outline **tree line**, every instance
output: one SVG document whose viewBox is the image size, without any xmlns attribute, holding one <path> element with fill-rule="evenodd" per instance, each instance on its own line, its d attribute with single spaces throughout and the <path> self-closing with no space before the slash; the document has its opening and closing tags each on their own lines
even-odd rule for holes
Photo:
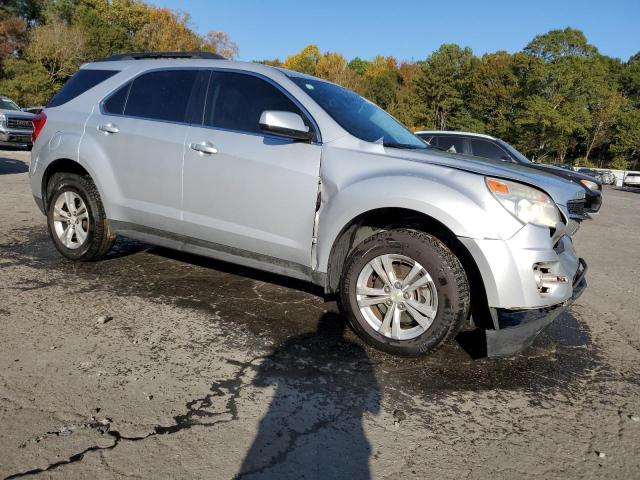
<svg viewBox="0 0 640 480">
<path fill-rule="evenodd" d="M 348 60 L 338 52 L 323 52 L 314 44 L 283 60 L 261 60 L 266 64 L 283 67 L 317 76 L 352 89 L 379 105 L 412 129 L 462 130 L 486 133 L 505 139 L 533 160 L 600 167 L 631 169 L 640 169 L 640 51 L 625 62 L 600 54 L 580 30 L 568 28 L 538 35 L 521 51 L 510 53 L 503 51 L 476 56 L 469 47 L 445 44 L 421 61 L 399 61 L 393 57 L 377 56 L 367 61 L 358 57 Z M 230 59 L 237 55 L 238 47 L 222 30 L 200 35 L 193 28 L 188 14 L 157 7 L 138 0 L 9 0 L 0 10 L 0 92 L 26 105 L 43 104 L 83 62 L 127 51 L 176 51 L 199 50 L 217 52 Z"/>
</svg>

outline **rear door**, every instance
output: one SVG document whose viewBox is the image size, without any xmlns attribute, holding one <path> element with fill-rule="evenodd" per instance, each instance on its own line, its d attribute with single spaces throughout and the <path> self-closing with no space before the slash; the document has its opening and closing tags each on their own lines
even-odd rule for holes
<svg viewBox="0 0 640 480">
<path fill-rule="evenodd" d="M 214 71 L 211 77 L 201 126 L 192 126 L 186 138 L 183 209 L 185 235 L 227 247 L 222 249 L 234 255 L 255 257 L 259 260 L 260 255 L 284 260 L 306 266 L 310 265 L 314 218 L 317 199 L 321 152 L 321 146 L 316 142 L 301 142 L 265 134 L 259 128 L 259 119 L 264 110 L 288 111 L 298 113 L 309 122 L 308 116 L 291 96 L 270 80 L 248 73 L 225 71 Z M 207 148 L 208 153 L 197 149 L 199 145 Z"/>
<path fill-rule="evenodd" d="M 175 233 L 181 233 L 180 217 L 182 189 L 182 165 L 191 105 L 203 100 L 197 100 L 198 95 L 204 95 L 203 77 L 209 73 L 191 69 L 170 69 L 147 72 L 137 77 L 117 90 L 102 103 L 101 109 L 91 116 L 86 127 L 86 134 L 100 148 L 107 160 L 112 177 L 110 182 L 102 182 L 109 202 L 111 219 L 129 223 L 137 227 L 142 226 Z"/>
<path fill-rule="evenodd" d="M 468 153 L 466 146 L 466 140 L 464 137 L 455 135 L 437 135 L 431 140 L 433 145 L 437 138 L 437 145 L 439 148 L 451 153 L 460 153 L 458 154 Z"/>
</svg>

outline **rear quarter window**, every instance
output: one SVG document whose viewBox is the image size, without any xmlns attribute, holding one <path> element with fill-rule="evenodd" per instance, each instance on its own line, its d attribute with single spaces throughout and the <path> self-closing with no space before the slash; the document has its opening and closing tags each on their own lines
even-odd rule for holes
<svg viewBox="0 0 640 480">
<path fill-rule="evenodd" d="M 75 73 L 53 97 L 47 105 L 47 108 L 57 107 L 70 101 L 94 87 L 100 83 L 120 72 L 115 70 L 103 70 L 83 69 Z"/>
</svg>

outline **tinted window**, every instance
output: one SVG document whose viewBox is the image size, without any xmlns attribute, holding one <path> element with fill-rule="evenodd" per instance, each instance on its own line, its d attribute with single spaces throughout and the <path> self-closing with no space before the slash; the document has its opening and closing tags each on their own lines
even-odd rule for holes
<svg viewBox="0 0 640 480">
<path fill-rule="evenodd" d="M 119 72 L 114 70 L 100 70 L 84 69 L 78 71 L 69 79 L 58 93 L 56 93 L 47 106 L 49 108 L 58 106 L 64 104 L 80 95 Z"/>
<path fill-rule="evenodd" d="M 126 104 L 125 115 L 157 120 L 171 121 L 184 122 L 195 82 L 201 72 L 195 70 L 170 70 L 151 72 L 140 76 L 133 81 Z"/>
<path fill-rule="evenodd" d="M 261 79 L 254 76 L 228 72 L 214 72 L 211 77 L 209 91 L 205 109 L 204 124 L 218 128 L 258 133 L 261 132 L 259 121 L 261 114 L 267 110 L 272 110 L 293 112 L 305 117 L 294 102 L 273 85 Z"/>
<path fill-rule="evenodd" d="M 303 90 L 339 124 L 352 135 L 360 139 L 370 142 L 382 143 L 387 146 L 418 149 L 424 149 L 428 146 L 399 122 L 383 110 L 352 91 L 328 82 L 308 77 L 300 77 L 290 73 L 290 78 Z"/>
<path fill-rule="evenodd" d="M 114 93 L 104 102 L 103 107 L 103 111 L 106 113 L 119 114 L 123 114 L 125 105 L 131 84 L 132 83 L 128 83 L 122 87 Z"/>
<path fill-rule="evenodd" d="M 437 137 L 438 147 L 443 150 L 452 153 L 464 153 L 464 138 L 460 137 L 448 136 L 438 136 L 434 137 L 434 141 Z"/>
<path fill-rule="evenodd" d="M 510 161 L 509 156 L 501 148 L 494 144 L 488 141 L 479 139 L 471 139 L 472 155 L 498 160 L 508 159 Z"/>
</svg>

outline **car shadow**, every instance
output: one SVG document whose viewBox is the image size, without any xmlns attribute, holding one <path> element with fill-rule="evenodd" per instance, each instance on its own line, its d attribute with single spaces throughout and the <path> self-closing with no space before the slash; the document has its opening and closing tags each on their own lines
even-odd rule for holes
<svg viewBox="0 0 640 480">
<path fill-rule="evenodd" d="M 0 175 L 26 173 L 29 169 L 28 163 L 20 160 L 3 157 L 0 157 Z"/>
<path fill-rule="evenodd" d="M 261 388 L 276 387 L 267 411 L 260 421 L 257 433 L 235 479 L 272 478 L 285 479 L 320 478 L 371 479 L 369 464 L 372 449 L 364 431 L 363 416 L 369 414 L 377 415 L 381 408 L 382 393 L 377 381 L 373 364 L 364 348 L 344 337 L 346 323 L 342 317 L 332 313 L 325 313 L 319 320 L 315 331 L 291 337 L 285 341 L 259 364 L 252 385 Z"/>
</svg>

